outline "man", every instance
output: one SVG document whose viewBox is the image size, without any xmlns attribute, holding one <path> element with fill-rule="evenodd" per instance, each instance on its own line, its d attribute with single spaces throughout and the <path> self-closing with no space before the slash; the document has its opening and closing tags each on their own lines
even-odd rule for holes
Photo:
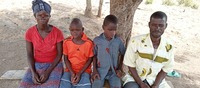
<svg viewBox="0 0 200 88">
<path fill-rule="evenodd" d="M 123 79 L 125 82 L 124 88 L 170 88 L 170 87 L 166 82 L 164 79 L 166 75 L 166 73 L 170 72 L 173 70 L 174 58 L 173 50 L 174 46 L 164 37 L 162 35 L 167 27 L 167 16 L 164 12 L 159 11 L 155 12 L 151 15 L 149 24 L 150 32 L 151 33 L 138 36 L 131 38 L 128 45 L 127 50 L 125 54 L 124 61 L 123 63 L 127 66 L 129 70 L 128 74 L 125 75 Z"/>
</svg>

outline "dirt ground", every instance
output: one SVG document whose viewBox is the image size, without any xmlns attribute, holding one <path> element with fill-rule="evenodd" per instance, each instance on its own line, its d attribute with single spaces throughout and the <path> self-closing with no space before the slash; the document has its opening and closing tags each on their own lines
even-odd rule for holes
<svg viewBox="0 0 200 88">
<path fill-rule="evenodd" d="M 133 36 L 141 34 L 148 33 L 149 32 L 148 25 L 149 16 L 156 10 L 161 10 L 167 13 L 168 17 L 168 28 L 166 29 L 165 36 L 169 37 L 173 41 L 175 45 L 175 65 L 174 69 L 178 72 L 183 76 L 180 78 L 167 77 L 167 80 L 171 81 L 175 88 L 200 88 L 200 64 L 199 66 L 200 58 L 200 33 L 198 29 L 200 28 L 200 9 L 196 10 L 188 8 L 174 6 L 170 7 L 159 5 L 161 6 L 146 5 L 142 3 L 138 8 L 135 14 L 134 19 L 133 30 L 132 32 Z M 25 31 L 31 26 L 36 24 L 31 8 L 31 0 L 0 0 L 0 61 L 0 76 L 4 73 L 9 70 L 20 70 L 28 67 L 26 55 L 24 36 Z M 88 18 L 83 15 L 85 6 L 85 0 L 45 0 L 51 4 L 52 8 L 52 12 L 51 17 L 50 24 L 54 25 L 61 29 L 66 37 L 69 35 L 68 26 L 70 22 L 73 17 L 77 17 L 81 19 L 84 25 L 85 29 L 85 33 L 92 39 L 96 36 L 100 34 L 102 31 L 101 27 L 103 18 L 109 14 L 109 0 L 104 0 L 102 18 Z M 5 80 L 0 80 L 0 88 L 17 88 L 19 84 L 20 80 L 7 80 L 3 79 Z M 97 14 L 98 7 L 98 3 L 96 0 L 92 0 L 93 8 L 93 14 Z"/>
</svg>

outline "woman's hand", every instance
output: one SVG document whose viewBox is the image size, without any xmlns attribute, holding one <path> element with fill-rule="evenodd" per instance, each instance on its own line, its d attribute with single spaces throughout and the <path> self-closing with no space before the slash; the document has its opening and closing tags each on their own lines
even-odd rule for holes
<svg viewBox="0 0 200 88">
<path fill-rule="evenodd" d="M 40 83 L 41 85 L 39 75 L 36 73 L 32 73 L 32 79 L 34 83 L 35 84 L 39 85 Z"/>
<path fill-rule="evenodd" d="M 41 83 L 43 83 L 47 81 L 49 77 L 50 74 L 51 73 L 46 71 L 44 72 L 40 75 L 40 79 Z"/>
</svg>

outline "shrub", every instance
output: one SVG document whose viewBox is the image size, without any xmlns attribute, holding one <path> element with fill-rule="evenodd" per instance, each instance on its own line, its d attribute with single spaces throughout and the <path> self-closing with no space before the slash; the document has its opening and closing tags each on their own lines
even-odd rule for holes
<svg viewBox="0 0 200 88">
<path fill-rule="evenodd" d="M 162 4 L 165 5 L 171 6 L 176 4 L 171 0 L 163 0 Z"/>
<path fill-rule="evenodd" d="M 185 0 L 177 0 L 179 5 L 180 5 L 184 4 Z"/>
<path fill-rule="evenodd" d="M 196 9 L 198 9 L 199 5 L 198 4 L 194 4 L 191 8 Z"/>
<path fill-rule="evenodd" d="M 153 2 L 153 0 L 146 0 L 145 3 L 146 4 L 152 4 Z"/>
<path fill-rule="evenodd" d="M 191 7 L 193 4 L 193 0 L 184 0 L 185 2 L 184 1 L 184 6 L 189 7 Z"/>
<path fill-rule="evenodd" d="M 198 9 L 199 5 L 192 0 L 178 0 L 178 4 L 181 5 L 185 6 L 186 7 L 190 7 L 194 9 Z"/>
</svg>

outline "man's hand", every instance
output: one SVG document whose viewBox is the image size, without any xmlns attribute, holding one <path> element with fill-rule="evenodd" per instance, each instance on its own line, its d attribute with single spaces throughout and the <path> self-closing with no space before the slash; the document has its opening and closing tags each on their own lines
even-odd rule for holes
<svg viewBox="0 0 200 88">
<path fill-rule="evenodd" d="M 139 84 L 140 88 L 151 88 L 145 83 L 143 82 Z"/>
<path fill-rule="evenodd" d="M 160 88 L 156 85 L 152 85 L 151 88 Z"/>
<path fill-rule="evenodd" d="M 32 73 L 32 79 L 35 85 L 36 84 L 38 85 L 42 83 L 40 83 L 39 75 L 36 73 Z"/>
<path fill-rule="evenodd" d="M 44 72 L 40 75 L 41 84 L 42 83 L 43 83 L 47 81 L 49 77 L 50 73 L 46 71 Z"/>
</svg>

